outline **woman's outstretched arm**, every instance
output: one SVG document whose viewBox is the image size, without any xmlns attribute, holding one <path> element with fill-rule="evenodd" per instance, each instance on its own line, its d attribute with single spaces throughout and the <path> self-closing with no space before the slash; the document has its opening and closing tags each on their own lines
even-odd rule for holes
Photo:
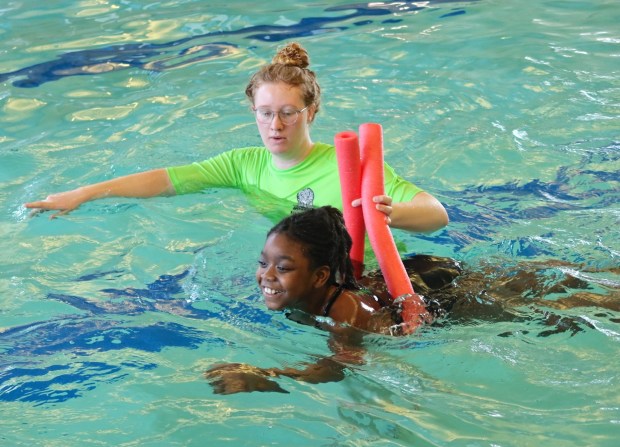
<svg viewBox="0 0 620 447">
<path fill-rule="evenodd" d="M 89 201 L 109 197 L 124 197 L 145 198 L 166 195 L 174 195 L 175 192 L 166 169 L 156 169 L 143 172 L 115 178 L 110 180 L 85 186 L 72 190 L 49 195 L 45 200 L 26 203 L 26 208 L 41 210 L 58 210 L 59 212 L 52 215 L 52 218 L 65 214 L 77 208 L 82 204 Z"/>
</svg>

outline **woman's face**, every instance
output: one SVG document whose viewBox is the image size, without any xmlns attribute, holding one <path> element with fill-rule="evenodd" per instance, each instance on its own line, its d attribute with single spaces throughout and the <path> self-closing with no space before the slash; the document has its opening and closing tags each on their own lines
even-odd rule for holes
<svg viewBox="0 0 620 447">
<path fill-rule="evenodd" d="M 281 310 L 287 308 L 294 308 L 310 312 L 318 305 L 321 305 L 322 289 L 329 276 L 329 268 L 325 267 L 312 268 L 303 250 L 303 245 L 283 234 L 274 233 L 267 238 L 259 259 L 259 265 L 256 272 L 256 278 L 266 303 L 267 308 L 271 310 Z"/>
<path fill-rule="evenodd" d="M 296 122 L 292 124 L 284 124 L 277 112 L 287 109 L 300 111 L 306 107 L 303 100 L 301 91 L 299 87 L 279 82 L 275 83 L 264 83 L 255 91 L 253 109 L 261 109 L 276 112 L 272 120 L 267 123 L 256 121 L 263 143 L 277 160 L 281 162 L 278 167 L 282 168 L 291 167 L 303 160 L 311 148 L 312 144 L 309 134 L 309 125 L 313 119 L 314 106 L 310 105 L 307 109 L 298 114 Z"/>
</svg>

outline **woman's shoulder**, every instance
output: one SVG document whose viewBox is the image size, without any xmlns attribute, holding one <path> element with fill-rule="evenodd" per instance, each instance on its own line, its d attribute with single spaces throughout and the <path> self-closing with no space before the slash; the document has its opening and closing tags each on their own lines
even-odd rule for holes
<svg viewBox="0 0 620 447">
<path fill-rule="evenodd" d="M 335 151 L 335 146 L 332 144 L 321 142 L 315 142 L 314 145 L 314 150 L 325 151 Z"/>
<path fill-rule="evenodd" d="M 334 146 L 326 143 L 320 142 L 315 142 L 309 157 L 314 158 L 323 158 L 327 156 L 330 158 L 336 158 L 336 152 Z"/>
<path fill-rule="evenodd" d="M 246 166 L 254 167 L 263 165 L 271 161 L 271 155 L 269 151 L 266 147 L 258 146 L 249 146 L 245 147 L 242 147 L 230 149 L 204 161 L 208 163 L 212 160 L 225 160 L 234 163 L 237 167 Z"/>
<path fill-rule="evenodd" d="M 337 173 L 337 171 L 333 170 L 337 162 L 337 155 L 334 146 L 325 143 L 315 142 L 309 155 L 303 162 L 298 165 L 300 169 L 309 169 L 314 170 L 318 168 L 323 168 L 327 169 L 331 172 Z"/>
</svg>

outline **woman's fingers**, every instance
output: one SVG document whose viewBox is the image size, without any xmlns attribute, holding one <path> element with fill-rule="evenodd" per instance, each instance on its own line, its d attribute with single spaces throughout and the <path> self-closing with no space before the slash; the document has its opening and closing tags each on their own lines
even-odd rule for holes
<svg viewBox="0 0 620 447">
<path fill-rule="evenodd" d="M 372 197 L 373 202 L 378 204 L 382 204 L 387 206 L 391 206 L 392 204 L 392 200 L 391 196 L 385 195 L 380 195 Z M 357 207 L 361 205 L 362 204 L 362 200 L 361 198 L 357 198 L 352 201 L 351 204 L 352 207 Z"/>
<path fill-rule="evenodd" d="M 391 225 L 391 220 L 390 216 L 393 210 L 392 206 L 392 200 L 391 196 L 385 195 L 379 195 L 373 197 L 373 201 L 376 205 L 375 204 L 376 209 L 385 214 L 385 221 L 387 225 Z M 359 198 L 352 201 L 351 204 L 352 207 L 357 207 L 362 205 L 362 200 L 363 199 Z"/>
<path fill-rule="evenodd" d="M 34 217 L 45 212 L 54 210 L 58 211 L 50 216 L 50 219 L 54 219 L 60 216 L 67 214 L 77 207 L 69 204 L 63 203 L 57 201 L 55 196 L 48 196 L 45 200 L 26 203 L 24 204 L 25 208 L 34 210 L 30 213 L 30 217 Z"/>
<path fill-rule="evenodd" d="M 53 214 L 50 216 L 50 220 L 57 218 L 57 217 L 65 215 L 71 212 L 73 210 L 67 209 L 65 209 Z"/>
<path fill-rule="evenodd" d="M 25 203 L 24 205 L 25 207 L 30 209 L 35 208 L 39 209 L 42 211 L 46 210 L 48 205 L 47 206 L 48 202 L 46 201 L 37 201 L 35 202 Z"/>
<path fill-rule="evenodd" d="M 387 206 L 391 206 L 392 202 L 392 200 L 391 196 L 385 195 L 379 195 L 373 197 L 373 202 L 375 203 L 387 205 Z"/>
</svg>

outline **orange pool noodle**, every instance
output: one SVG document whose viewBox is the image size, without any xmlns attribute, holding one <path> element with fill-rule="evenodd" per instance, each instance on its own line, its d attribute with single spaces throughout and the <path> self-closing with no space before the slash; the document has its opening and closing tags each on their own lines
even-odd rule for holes
<svg viewBox="0 0 620 447">
<path fill-rule="evenodd" d="M 362 173 L 361 191 L 363 215 L 370 242 L 386 282 L 389 294 L 395 299 L 407 295 L 411 295 L 403 303 L 402 317 L 404 322 L 415 329 L 421 322 L 421 315 L 425 315 L 426 311 L 423 301 L 414 291 L 410 280 L 399 254 L 392 235 L 383 213 L 376 209 L 376 205 L 373 201 L 374 196 L 385 194 L 384 179 L 383 138 L 381 125 L 373 123 L 367 123 L 360 126 L 359 133 Z"/>
<path fill-rule="evenodd" d="M 351 202 L 355 199 L 361 198 L 361 166 L 360 153 L 357 134 L 351 131 L 347 131 L 336 134 L 335 138 L 335 142 L 342 195 L 343 207 L 343 213 L 347 229 L 351 237 L 353 242 L 350 255 L 356 279 L 361 278 L 364 268 L 365 227 L 362 207 L 352 207 Z"/>
</svg>

